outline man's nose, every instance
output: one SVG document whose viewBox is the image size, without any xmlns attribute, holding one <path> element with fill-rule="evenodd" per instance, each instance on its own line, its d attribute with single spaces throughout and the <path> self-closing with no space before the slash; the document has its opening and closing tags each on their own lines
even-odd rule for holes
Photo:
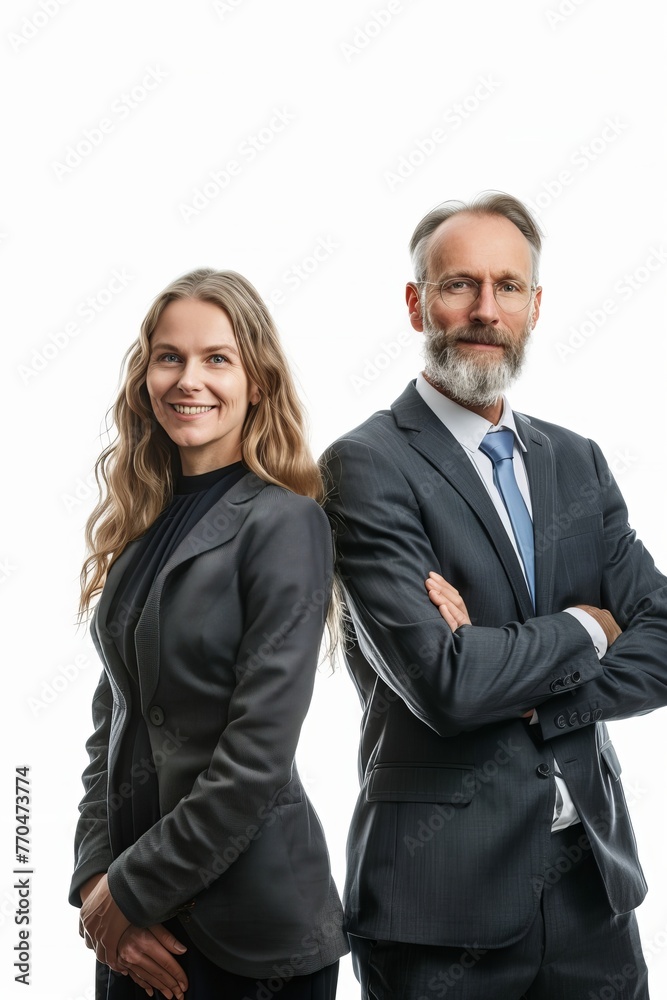
<svg viewBox="0 0 667 1000">
<path fill-rule="evenodd" d="M 469 315 L 470 321 L 486 325 L 496 325 L 500 320 L 499 308 L 495 297 L 493 284 L 490 282 L 483 282 L 479 287 L 479 293 L 476 299 L 472 304 Z"/>
</svg>

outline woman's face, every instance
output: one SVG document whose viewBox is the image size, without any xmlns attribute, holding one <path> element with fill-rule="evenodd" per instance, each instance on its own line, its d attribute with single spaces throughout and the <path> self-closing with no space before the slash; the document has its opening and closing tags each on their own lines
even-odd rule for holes
<svg viewBox="0 0 667 1000">
<path fill-rule="evenodd" d="M 232 463 L 241 459 L 241 435 L 249 404 L 258 402 L 260 397 L 258 388 L 249 381 L 242 366 L 231 323 L 223 309 L 213 303 L 190 298 L 174 300 L 164 310 L 150 338 L 150 357 L 146 377 L 146 383 L 155 417 L 179 449 L 183 473 L 187 475 L 200 474 Z"/>
</svg>

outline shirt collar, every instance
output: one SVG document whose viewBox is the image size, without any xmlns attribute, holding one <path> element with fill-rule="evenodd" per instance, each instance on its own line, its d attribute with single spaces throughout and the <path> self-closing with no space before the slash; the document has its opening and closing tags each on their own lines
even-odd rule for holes
<svg viewBox="0 0 667 1000">
<path fill-rule="evenodd" d="M 415 388 L 424 401 L 460 444 L 469 452 L 477 451 L 482 440 L 489 431 L 504 429 L 512 430 L 520 449 L 525 452 L 526 448 L 517 432 L 514 415 L 507 398 L 503 395 L 503 410 L 498 424 L 494 425 L 485 418 L 455 402 L 433 387 L 420 372 L 417 378 Z"/>
</svg>

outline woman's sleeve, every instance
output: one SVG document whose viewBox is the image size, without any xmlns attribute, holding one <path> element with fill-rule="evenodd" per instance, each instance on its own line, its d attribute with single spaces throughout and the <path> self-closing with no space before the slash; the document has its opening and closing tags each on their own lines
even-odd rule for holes
<svg viewBox="0 0 667 1000">
<path fill-rule="evenodd" d="M 82 776 L 84 796 L 79 805 L 80 815 L 75 836 L 75 869 L 70 888 L 69 902 L 76 906 L 81 906 L 79 889 L 91 876 L 107 871 L 112 859 L 108 829 L 107 806 L 107 771 L 108 749 L 112 707 L 112 693 L 104 670 L 93 698 L 92 710 L 94 730 L 86 745 L 89 756 L 89 763 Z"/>
<path fill-rule="evenodd" d="M 314 500 L 279 490 L 270 490 L 257 515 L 246 521 L 247 543 L 239 570 L 243 595 L 245 628 L 235 665 L 236 681 L 225 726 L 207 769 L 197 777 L 189 794 L 110 865 L 108 876 L 110 891 L 126 917 L 141 927 L 168 919 L 230 867 L 220 859 L 244 853 L 270 814 L 279 792 L 291 779 L 292 766 L 302 724 L 310 703 L 332 581 L 333 547 L 328 518 Z"/>
</svg>

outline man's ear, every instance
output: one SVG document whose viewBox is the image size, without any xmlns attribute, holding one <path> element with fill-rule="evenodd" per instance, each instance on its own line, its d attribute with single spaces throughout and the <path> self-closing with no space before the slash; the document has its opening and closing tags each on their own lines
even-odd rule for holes
<svg viewBox="0 0 667 1000">
<path fill-rule="evenodd" d="M 408 308 L 410 321 L 413 328 L 419 332 L 423 332 L 423 322 L 420 297 L 417 285 L 412 282 L 408 282 L 406 286 L 406 300 Z"/>
<path fill-rule="evenodd" d="M 538 286 L 533 299 L 531 319 L 530 323 L 531 331 L 535 326 L 539 317 L 542 292 L 542 287 Z"/>
</svg>

